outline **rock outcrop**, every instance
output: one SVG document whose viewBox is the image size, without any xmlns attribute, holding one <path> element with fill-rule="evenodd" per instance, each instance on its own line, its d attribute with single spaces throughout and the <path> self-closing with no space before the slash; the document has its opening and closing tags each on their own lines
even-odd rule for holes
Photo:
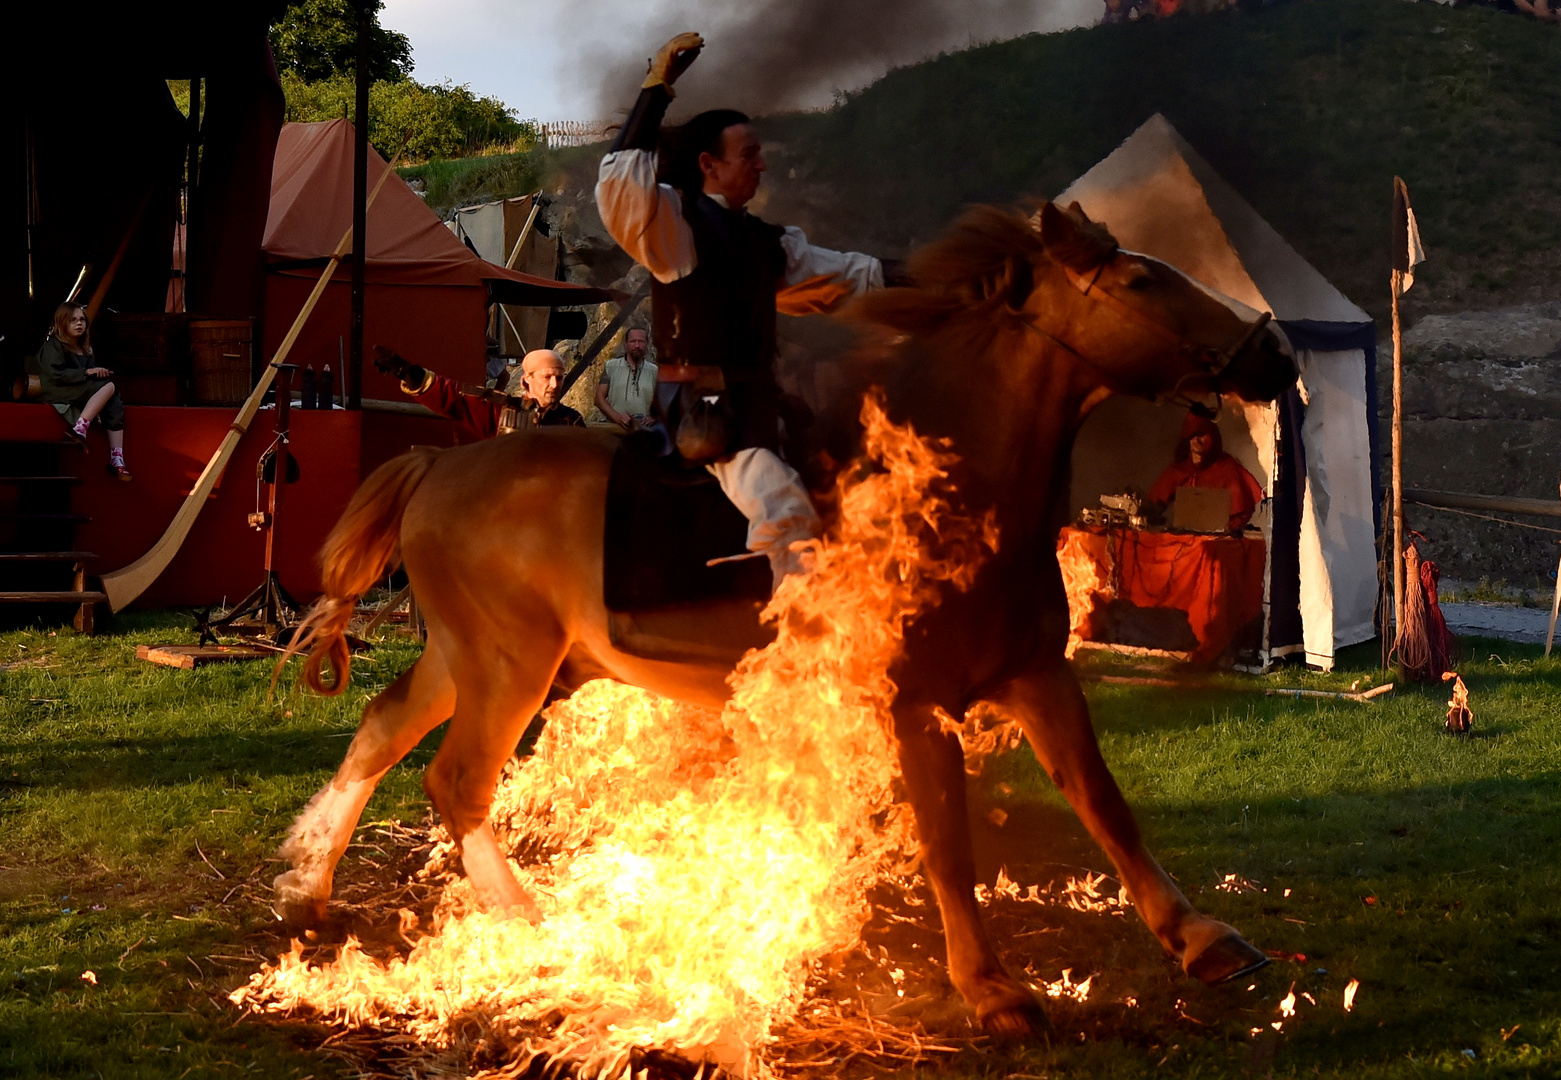
<svg viewBox="0 0 1561 1080">
<path fill-rule="evenodd" d="M 1511 308 L 1424 317 L 1404 334 L 1404 483 L 1408 487 L 1556 500 L 1561 470 L 1561 302 Z M 1430 555 L 1450 577 L 1504 579 L 1515 586 L 1548 590 L 1557 559 L 1557 534 L 1495 523 L 1438 509 L 1406 505 L 1406 526 L 1427 535 Z M 1383 486 L 1390 478 L 1392 355 L 1390 341 L 1383 341 L 1378 351 Z M 1496 515 L 1549 529 L 1561 529 L 1561 519 Z"/>
</svg>

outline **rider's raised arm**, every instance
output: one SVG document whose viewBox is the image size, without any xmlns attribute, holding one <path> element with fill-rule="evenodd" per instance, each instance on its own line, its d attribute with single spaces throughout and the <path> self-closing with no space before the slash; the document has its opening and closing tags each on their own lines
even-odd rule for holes
<svg viewBox="0 0 1561 1080">
<path fill-rule="evenodd" d="M 656 182 L 656 152 L 661 123 L 673 96 L 672 85 L 703 48 L 702 38 L 691 32 L 678 35 L 663 45 L 654 59 L 633 110 L 600 165 L 595 195 L 600 216 L 609 233 L 631 257 L 664 284 L 691 274 L 697 262 L 692 230 L 684 219 L 680 195 L 670 186 Z"/>
<path fill-rule="evenodd" d="M 787 259 L 783 285 L 789 286 L 820 275 L 838 276 L 850 282 L 858 293 L 884 287 L 883 267 L 879 259 L 859 252 L 842 252 L 811 245 L 802 229 L 793 226 L 786 226 L 780 240 Z"/>
<path fill-rule="evenodd" d="M 692 230 L 684 218 L 680 196 L 671 186 L 657 183 L 655 141 L 665 100 L 654 110 L 642 108 L 647 98 L 658 94 L 657 87 L 642 91 L 640 101 L 611 149 L 601 161 L 595 195 L 600 216 L 608 232 L 635 261 L 648 269 L 657 280 L 667 284 L 691 273 L 697 263 Z M 635 131 L 636 122 L 648 120 L 647 131 Z M 648 139 L 649 146 L 632 144 Z"/>
</svg>

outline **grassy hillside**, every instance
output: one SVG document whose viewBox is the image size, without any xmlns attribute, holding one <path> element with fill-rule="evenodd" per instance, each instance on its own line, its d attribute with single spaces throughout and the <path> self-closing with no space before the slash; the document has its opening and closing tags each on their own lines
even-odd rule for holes
<svg viewBox="0 0 1561 1080">
<path fill-rule="evenodd" d="M 1410 186 L 1430 259 L 1407 303 L 1407 316 L 1552 299 L 1561 287 L 1561 32 L 1530 19 L 1489 10 L 1390 0 L 1292 0 L 1271 8 L 1031 36 L 956 53 L 896 71 L 827 112 L 770 117 L 762 122 L 771 167 L 757 208 L 772 220 L 800 224 L 820 243 L 897 255 L 933 234 L 966 204 L 1053 195 L 1104 156 L 1158 110 L 1303 254 L 1365 309 L 1385 319 L 1391 177 L 1402 174 Z M 453 173 L 434 204 L 522 193 L 506 187 L 507 158 L 430 165 Z M 552 171 L 546 186 L 588 187 L 601 148 L 563 150 L 517 170 L 532 191 L 539 166 Z"/>
<path fill-rule="evenodd" d="M 443 217 L 453 208 L 528 194 L 541 188 L 545 177 L 557 172 L 552 157 L 546 149 L 538 147 L 521 152 L 450 160 L 437 160 L 396 170 L 405 180 L 422 185 L 429 206 Z"/>
<path fill-rule="evenodd" d="M 1486 307 L 1554 296 L 1561 279 L 1561 100 L 1556 81 L 1561 44 L 1555 28 L 1491 10 L 1389 0 L 1293 0 L 1270 9 L 1040 35 L 969 50 L 894 72 L 830 112 L 775 118 L 764 126 L 775 148 L 767 216 L 810 226 L 819 241 L 893 253 L 929 236 L 966 203 L 1055 194 L 1111 150 L 1153 112 L 1160 111 L 1306 257 L 1372 314 L 1385 315 L 1391 177 L 1398 172 L 1409 184 L 1430 260 L 1410 300 L 1411 313 Z"/>
</svg>

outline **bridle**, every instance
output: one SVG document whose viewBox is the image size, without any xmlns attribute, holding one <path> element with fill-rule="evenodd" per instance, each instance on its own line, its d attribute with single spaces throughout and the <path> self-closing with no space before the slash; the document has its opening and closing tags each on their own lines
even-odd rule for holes
<svg viewBox="0 0 1561 1080">
<path fill-rule="evenodd" d="M 1110 261 L 1109 257 L 1096 266 L 1092 275 L 1086 276 L 1059 260 L 1055 260 L 1074 289 L 1083 296 L 1108 308 L 1118 315 L 1174 348 L 1178 357 L 1187 359 L 1196 370 L 1183 374 L 1161 399 L 1184 403 L 1180 388 L 1187 379 L 1198 377 L 1217 378 L 1242 351 L 1247 348 L 1272 319 L 1271 312 L 1262 312 L 1254 322 L 1247 324 L 1238 339 L 1226 348 L 1194 345 L 1179 333 L 1128 304 L 1099 285 L 1099 278 Z M 1103 365 L 1043 328 L 1032 318 L 1024 318 L 1024 323 L 1035 332 L 1091 368 L 1101 371 Z"/>
</svg>

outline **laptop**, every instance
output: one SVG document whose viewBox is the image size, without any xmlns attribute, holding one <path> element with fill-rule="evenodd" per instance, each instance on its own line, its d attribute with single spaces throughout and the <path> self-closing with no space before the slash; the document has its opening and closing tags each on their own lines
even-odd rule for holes
<svg viewBox="0 0 1561 1080">
<path fill-rule="evenodd" d="M 1224 533 L 1229 531 L 1229 521 L 1231 513 L 1232 492 L 1226 487 L 1196 487 L 1191 485 L 1179 487 L 1175 491 L 1171 508 L 1170 523 L 1172 528 L 1179 531 L 1202 533 Z"/>
</svg>

